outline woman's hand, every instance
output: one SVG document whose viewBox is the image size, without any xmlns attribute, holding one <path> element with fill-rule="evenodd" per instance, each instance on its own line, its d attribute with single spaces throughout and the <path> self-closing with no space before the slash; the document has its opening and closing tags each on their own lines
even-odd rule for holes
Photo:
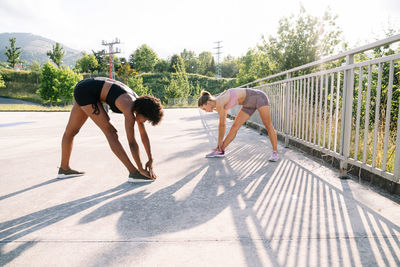
<svg viewBox="0 0 400 267">
<path fill-rule="evenodd" d="M 146 163 L 145 168 L 145 170 L 148 171 L 151 177 L 151 178 L 156 179 L 157 177 L 158 176 L 154 173 L 153 168 L 153 160 L 151 159 Z"/>
<path fill-rule="evenodd" d="M 153 179 L 148 171 L 144 169 L 138 169 L 138 170 L 140 174 L 149 178 L 152 178 Z"/>
</svg>

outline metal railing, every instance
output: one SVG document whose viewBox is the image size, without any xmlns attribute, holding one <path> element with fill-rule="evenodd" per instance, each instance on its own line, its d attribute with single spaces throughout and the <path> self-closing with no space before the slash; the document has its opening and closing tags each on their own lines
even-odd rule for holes
<svg viewBox="0 0 400 267">
<path fill-rule="evenodd" d="M 197 107 L 198 98 L 189 97 L 187 98 L 169 98 L 168 101 L 168 107 L 176 108 L 183 107 Z"/>
<path fill-rule="evenodd" d="M 352 50 L 267 77 L 241 86 L 243 88 L 253 88 L 262 90 L 266 92 L 271 102 L 271 119 L 278 134 L 284 136 L 286 146 L 291 139 L 303 144 L 340 160 L 340 173 L 342 177 L 346 175 L 348 164 L 354 165 L 395 182 L 399 183 L 400 167 L 400 106 L 399 102 L 400 94 L 400 54 L 396 54 L 362 61 L 355 63 L 354 59 L 356 55 L 372 49 L 400 41 L 400 34 L 395 36 L 366 45 Z M 263 127 L 259 114 L 255 113 L 249 120 Z M 339 61 L 345 59 L 345 63 L 338 67 L 327 67 Z M 230 111 L 230 115 L 236 115 L 240 107 L 236 107 Z M 298 74 L 308 70 L 309 74 Z"/>
</svg>

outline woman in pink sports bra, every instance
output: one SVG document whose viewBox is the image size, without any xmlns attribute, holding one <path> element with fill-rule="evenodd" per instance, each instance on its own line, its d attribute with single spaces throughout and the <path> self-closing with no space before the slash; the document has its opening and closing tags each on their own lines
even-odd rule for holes
<svg viewBox="0 0 400 267">
<path fill-rule="evenodd" d="M 199 108 L 207 112 L 212 112 L 215 108 L 219 115 L 219 125 L 218 144 L 216 149 L 211 153 L 206 155 L 206 157 L 224 157 L 225 148 L 233 141 L 239 129 L 251 116 L 257 109 L 262 121 L 266 128 L 273 150 L 271 157 L 268 159 L 271 161 L 277 161 L 279 157 L 277 149 L 277 136 L 271 121 L 270 112 L 270 105 L 268 97 L 263 91 L 247 88 L 231 88 L 215 98 L 208 91 L 203 91 L 198 101 Z M 226 123 L 227 111 L 237 105 L 243 105 L 226 137 L 224 138 L 226 130 Z"/>
</svg>

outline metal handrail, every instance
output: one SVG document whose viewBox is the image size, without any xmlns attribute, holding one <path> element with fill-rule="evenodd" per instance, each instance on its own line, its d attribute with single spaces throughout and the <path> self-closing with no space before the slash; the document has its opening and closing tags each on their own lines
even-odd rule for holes
<svg viewBox="0 0 400 267">
<path fill-rule="evenodd" d="M 301 70 L 320 65 L 328 62 L 347 57 L 347 56 L 352 55 L 358 54 L 384 45 L 389 45 L 396 42 L 400 41 L 400 33 L 391 37 L 376 41 L 376 42 L 365 45 L 345 52 L 309 63 L 304 65 L 299 66 L 279 73 L 268 76 L 264 78 L 241 85 L 240 88 L 246 87 L 252 84 L 257 83 L 264 81 L 291 73 Z"/>
<path fill-rule="evenodd" d="M 347 176 L 348 163 L 354 165 L 397 183 L 400 183 L 400 107 L 396 125 L 389 129 L 389 123 L 394 123 L 390 114 L 394 114 L 391 106 L 400 104 L 399 99 L 392 99 L 393 94 L 395 70 L 400 64 L 400 53 L 354 63 L 354 55 L 378 47 L 391 44 L 400 41 L 400 34 L 350 50 L 346 52 L 313 62 L 279 73 L 239 86 L 264 90 L 270 98 L 271 106 L 271 119 L 278 133 L 285 138 L 285 145 L 288 145 L 290 140 L 303 144 L 340 160 L 340 176 Z M 340 58 L 346 58 L 346 62 L 342 66 L 329 68 L 298 76 L 292 76 L 291 73 L 308 68 L 317 66 Z M 392 145 L 395 141 L 395 157 L 393 171 L 387 172 L 389 138 Z M 263 127 L 262 119 L 256 113 L 248 120 Z M 384 140 L 378 138 L 378 130 L 384 125 Z M 287 76 L 280 81 L 263 82 L 283 75 Z M 388 97 L 381 103 L 382 90 L 386 90 Z M 234 116 L 239 110 L 239 106 L 228 112 Z M 370 116 L 370 110 L 375 113 L 374 118 Z M 367 158 L 367 148 L 372 149 L 370 153 Z M 386 115 L 382 118 L 378 115 L 382 112 Z M 383 143 L 383 150 L 377 150 Z M 354 95 L 354 90 L 358 90 L 357 96 Z M 398 132 L 394 137 L 393 131 Z M 384 75 L 390 79 L 383 79 Z M 364 135 L 363 141 L 360 133 Z M 373 89 L 376 95 L 372 94 Z M 379 156 L 379 166 L 377 165 Z"/>
</svg>

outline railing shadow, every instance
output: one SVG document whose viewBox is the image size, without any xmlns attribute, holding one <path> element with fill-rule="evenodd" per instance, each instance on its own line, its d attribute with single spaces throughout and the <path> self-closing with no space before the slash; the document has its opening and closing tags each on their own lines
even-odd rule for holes
<svg viewBox="0 0 400 267">
<path fill-rule="evenodd" d="M 116 213 L 120 214 L 116 227 L 120 239 L 108 250 L 100 250 L 89 265 L 112 265 L 122 258 L 133 254 L 140 255 L 147 250 L 152 241 L 163 235 L 193 229 L 211 221 L 228 208 L 232 214 L 235 232 L 248 266 L 357 266 L 400 265 L 400 227 L 398 222 L 393 222 L 356 199 L 347 181 L 342 181 L 341 188 L 333 185 L 326 179 L 317 175 L 284 155 L 278 163 L 268 163 L 265 145 L 256 146 L 246 143 L 244 139 L 238 138 L 231 146 L 225 159 L 209 159 L 187 167 L 193 171 L 182 177 L 173 178 L 176 182 L 157 191 L 149 193 L 142 191 L 128 194 L 136 187 L 126 183 L 106 191 L 30 214 L 7 222 L 0 223 L 0 249 L 1 263 L 8 263 L 33 246 L 34 242 L 22 244 L 11 252 L 4 253 L 2 248 L 7 242 L 11 242 L 100 204 L 105 203 L 80 219 L 79 224 L 87 224 Z M 213 233 L 205 231 L 202 238 L 215 240 Z M 188 239 L 200 236 L 194 231 L 187 231 Z M 209 130 L 207 136 L 212 139 L 213 130 Z M 126 246 L 128 241 L 135 241 L 134 245 Z"/>
<path fill-rule="evenodd" d="M 24 242 L 15 249 L 7 253 L 4 253 L 3 248 L 6 244 L 20 239 L 29 234 L 35 232 L 52 225 L 62 220 L 79 213 L 101 203 L 102 202 L 119 196 L 141 186 L 124 183 L 114 188 L 86 197 L 62 204 L 23 216 L 19 218 L 3 222 L 0 223 L 0 264 L 6 264 L 10 262 L 28 249 L 35 245 L 35 241 Z M 49 181 L 24 190 L 15 193 L 20 193 L 37 187 L 52 183 L 53 179 Z"/>
<path fill-rule="evenodd" d="M 338 188 L 293 161 L 283 159 L 271 178 L 260 177 L 240 195 L 246 204 L 245 210 L 233 209 L 236 224 L 243 232 L 244 236 L 253 237 L 240 242 L 245 242 L 242 247 L 250 266 L 264 266 L 266 258 L 271 265 L 279 266 L 398 266 L 400 262 L 400 226 L 384 217 L 377 212 L 355 199 L 346 180 L 342 181 L 343 190 Z M 264 244 L 264 250 L 257 250 L 251 240 L 262 240 Z M 248 227 L 243 228 L 243 220 L 247 222 Z"/>
</svg>

